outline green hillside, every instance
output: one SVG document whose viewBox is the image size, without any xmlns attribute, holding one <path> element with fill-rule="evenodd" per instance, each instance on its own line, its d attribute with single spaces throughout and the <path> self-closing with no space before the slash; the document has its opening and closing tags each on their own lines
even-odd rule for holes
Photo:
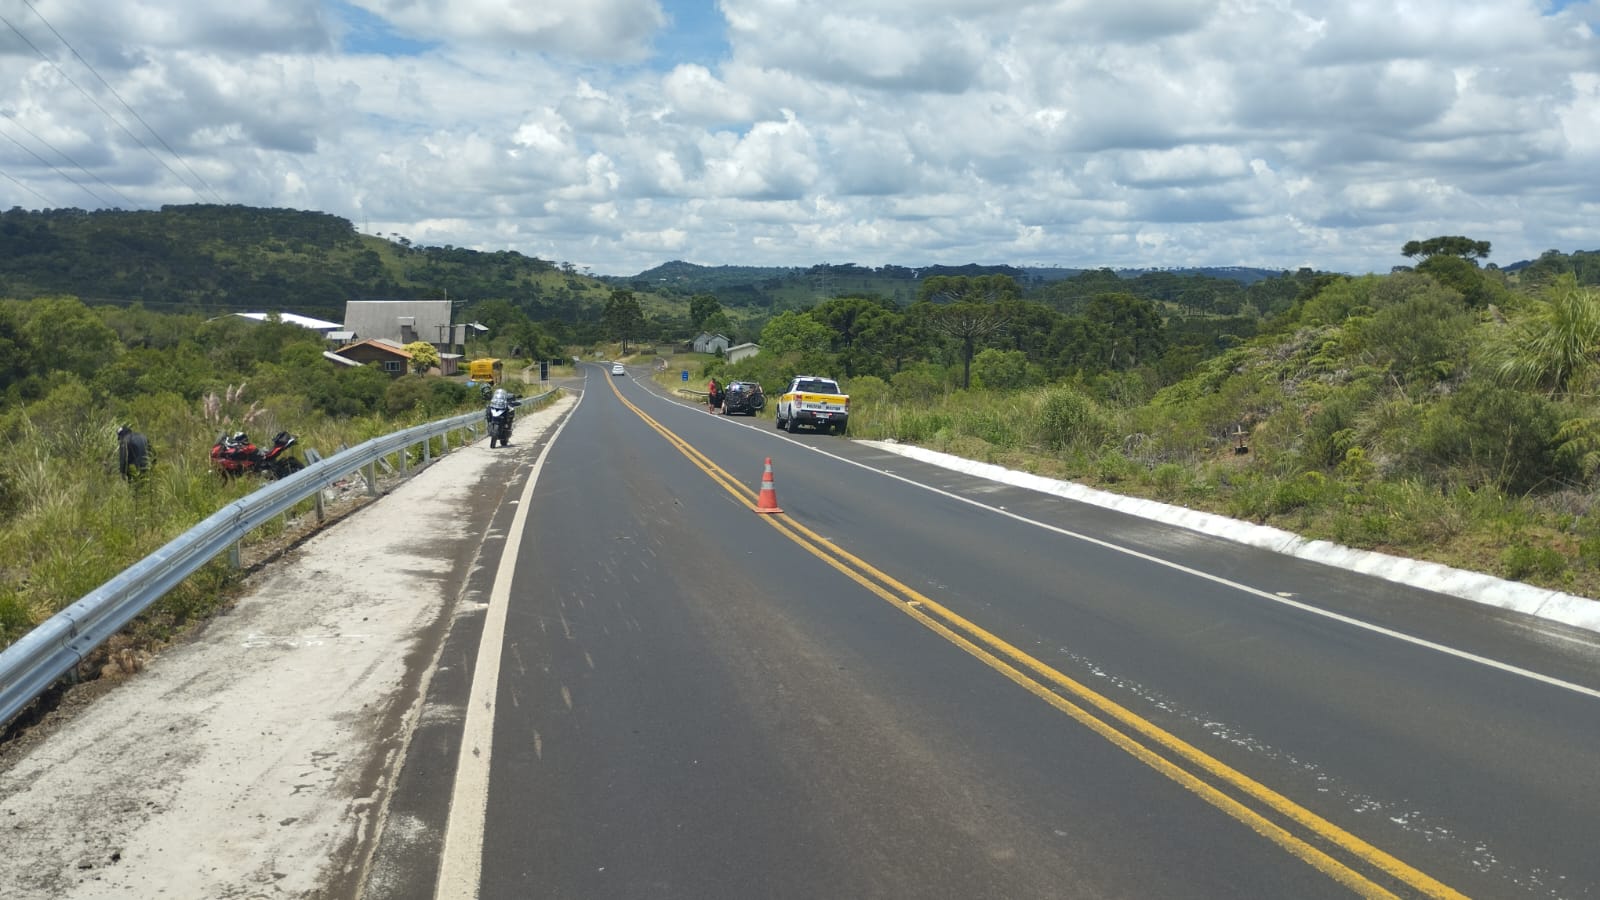
<svg viewBox="0 0 1600 900">
<path fill-rule="evenodd" d="M 598 317 L 598 305 L 610 291 L 598 282 L 544 260 L 512 252 L 484 253 L 451 247 L 425 247 L 358 233 L 349 221 L 325 213 L 237 206 L 167 206 L 158 211 L 13 210 L 0 214 L 0 296 L 19 298 L 69 294 L 94 303 L 140 304 L 149 309 L 208 313 L 276 310 L 339 320 L 348 300 L 409 299 L 515 300 L 542 315 L 574 321 Z"/>
</svg>

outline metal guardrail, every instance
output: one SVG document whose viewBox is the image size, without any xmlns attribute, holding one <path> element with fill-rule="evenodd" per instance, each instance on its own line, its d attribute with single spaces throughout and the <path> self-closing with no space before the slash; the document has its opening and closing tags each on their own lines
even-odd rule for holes
<svg viewBox="0 0 1600 900">
<path fill-rule="evenodd" d="M 294 475 L 272 482 L 228 505 L 33 629 L 0 652 L 0 727 L 171 589 L 223 552 L 236 547 L 244 536 L 315 493 L 318 517 L 322 517 L 322 489 L 358 470 L 364 474 L 369 495 L 377 496 L 377 462 L 398 452 L 402 473 L 408 470 L 409 448 L 422 443 L 425 465 L 432 461 L 433 438 L 442 438 L 447 453 L 451 433 L 470 429 L 476 441 L 483 426 L 483 412 L 477 411 L 398 431 L 312 462 Z M 548 392 L 520 401 L 525 404 L 550 396 Z"/>
</svg>

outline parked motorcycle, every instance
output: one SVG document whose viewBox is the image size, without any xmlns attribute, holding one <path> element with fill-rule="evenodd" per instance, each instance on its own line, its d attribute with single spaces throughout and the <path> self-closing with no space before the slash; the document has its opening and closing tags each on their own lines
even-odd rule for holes
<svg viewBox="0 0 1600 900">
<path fill-rule="evenodd" d="M 514 422 L 514 406 L 509 393 L 503 389 L 496 389 L 489 402 L 486 412 L 487 429 L 490 441 L 490 448 L 494 449 L 498 440 L 499 446 L 508 446 Z"/>
<path fill-rule="evenodd" d="M 254 474 L 271 479 L 286 477 L 304 468 L 304 464 L 292 454 L 291 449 L 297 442 L 297 437 L 282 430 L 274 436 L 272 444 L 266 448 L 257 447 L 244 432 L 220 436 L 211 449 L 212 464 L 226 477 Z"/>
</svg>

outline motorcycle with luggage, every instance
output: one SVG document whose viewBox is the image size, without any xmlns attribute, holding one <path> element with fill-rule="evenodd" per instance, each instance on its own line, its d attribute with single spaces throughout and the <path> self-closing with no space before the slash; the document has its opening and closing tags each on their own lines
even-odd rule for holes
<svg viewBox="0 0 1600 900">
<path fill-rule="evenodd" d="M 514 421 L 514 403 L 509 393 L 503 389 L 496 389 L 489 402 L 486 412 L 486 421 L 491 450 L 497 445 L 508 447 Z"/>
</svg>

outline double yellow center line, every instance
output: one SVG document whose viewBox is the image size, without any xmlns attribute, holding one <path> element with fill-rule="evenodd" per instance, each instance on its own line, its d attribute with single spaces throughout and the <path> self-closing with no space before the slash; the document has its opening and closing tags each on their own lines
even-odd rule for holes
<svg viewBox="0 0 1600 900">
<path fill-rule="evenodd" d="M 1461 898 L 1461 893 L 1352 834 L 1032 656 L 834 544 L 788 516 L 760 516 L 781 534 L 848 578 L 1101 737 L 1363 897 L 1396 897 L 1377 878 L 1403 885 L 1426 897 Z M 612 385 L 623 403 L 716 483 L 754 510 L 757 494 L 621 395 Z"/>
</svg>

